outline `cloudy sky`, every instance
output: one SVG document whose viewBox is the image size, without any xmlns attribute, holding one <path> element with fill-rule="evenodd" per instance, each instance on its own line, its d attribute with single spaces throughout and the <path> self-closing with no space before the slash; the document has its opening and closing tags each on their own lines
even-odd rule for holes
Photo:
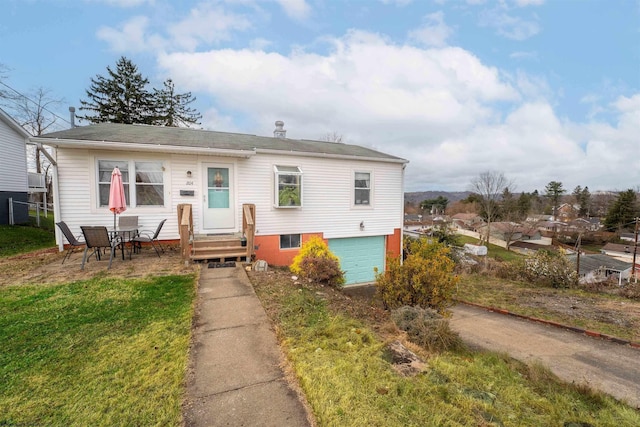
<svg viewBox="0 0 640 427">
<path fill-rule="evenodd" d="M 271 136 L 275 120 L 284 120 L 289 138 L 322 139 L 329 134 L 341 134 L 345 143 L 364 145 L 410 160 L 406 176 L 406 191 L 437 190 L 468 190 L 471 179 L 487 169 L 502 172 L 515 183 L 517 191 L 543 190 L 548 181 L 560 181 L 569 192 L 578 185 L 594 190 L 621 190 L 640 187 L 640 2 L 636 0 L 464 0 L 222 0 L 218 1 L 118 0 L 4 0 L 0 17 L 0 63 L 9 68 L 3 82 L 24 93 L 41 86 L 65 101 L 55 112 L 68 119 L 67 105 L 79 106 L 92 77 L 105 74 L 121 55 L 131 59 L 156 88 L 170 76 L 180 92 L 191 91 L 197 98 L 203 128 Z"/>
</svg>

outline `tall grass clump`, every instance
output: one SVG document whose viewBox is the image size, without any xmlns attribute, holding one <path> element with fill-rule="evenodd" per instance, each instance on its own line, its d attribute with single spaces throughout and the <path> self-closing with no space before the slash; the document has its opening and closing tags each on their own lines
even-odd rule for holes
<svg viewBox="0 0 640 427">
<path fill-rule="evenodd" d="M 410 341 L 424 348 L 430 352 L 439 352 L 458 349 L 463 345 L 459 335 L 450 328 L 448 320 L 433 309 L 423 309 L 419 307 L 404 306 L 392 311 L 391 318 L 399 329 L 405 331 Z"/>
</svg>

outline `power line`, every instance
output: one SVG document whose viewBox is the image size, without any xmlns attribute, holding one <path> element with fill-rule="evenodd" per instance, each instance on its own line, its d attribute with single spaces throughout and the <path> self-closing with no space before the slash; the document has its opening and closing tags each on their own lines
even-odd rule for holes
<svg viewBox="0 0 640 427">
<path fill-rule="evenodd" d="M 14 88 L 1 81 L 0 80 L 0 85 L 4 86 L 17 94 L 21 97 L 31 102 L 37 106 L 39 105 L 39 103 L 31 99 Z M 43 106 L 39 107 L 46 111 L 50 114 L 59 119 L 71 125 L 71 123 L 69 120 L 62 117 Z"/>
</svg>

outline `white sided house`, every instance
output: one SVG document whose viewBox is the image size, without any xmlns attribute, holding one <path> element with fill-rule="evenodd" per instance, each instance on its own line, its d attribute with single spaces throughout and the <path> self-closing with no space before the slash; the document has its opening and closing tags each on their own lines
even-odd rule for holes
<svg viewBox="0 0 640 427">
<path fill-rule="evenodd" d="M 28 181 L 26 147 L 30 135 L 17 122 L 0 108 L 0 163 L 0 224 L 9 224 L 9 211 L 12 210 L 14 223 L 25 223 L 29 221 L 27 204 L 28 198 Z M 16 203 L 9 204 L 10 199 Z"/>
<path fill-rule="evenodd" d="M 118 165 L 123 177 L 128 208 L 122 215 L 137 215 L 143 229 L 153 229 L 163 219 L 168 219 L 160 235 L 161 240 L 179 239 L 178 206 L 191 205 L 194 235 L 198 236 L 239 235 L 243 230 L 243 205 L 255 206 L 255 239 L 253 243 L 255 257 L 273 265 L 288 266 L 304 241 L 313 235 L 321 236 L 340 259 L 348 284 L 364 283 L 374 281 L 374 268 L 384 271 L 386 254 L 401 254 L 403 214 L 403 185 L 406 160 L 360 146 L 329 142 L 287 139 L 281 122 L 277 122 L 274 137 L 269 137 L 180 128 L 103 123 L 47 134 L 31 140 L 55 148 L 57 174 L 55 218 L 66 222 L 74 233 L 79 233 L 82 225 L 113 225 L 113 216 L 107 207 L 111 172 Z M 61 235 L 57 235 L 58 245 L 66 243 Z"/>
</svg>

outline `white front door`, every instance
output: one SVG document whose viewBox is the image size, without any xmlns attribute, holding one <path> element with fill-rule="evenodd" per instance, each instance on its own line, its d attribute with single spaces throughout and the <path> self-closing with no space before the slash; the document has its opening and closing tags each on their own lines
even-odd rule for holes
<svg viewBox="0 0 640 427">
<path fill-rule="evenodd" d="M 204 180 L 203 185 L 204 192 L 203 199 L 203 229 L 206 231 L 217 232 L 229 231 L 235 228 L 235 209 L 233 179 L 233 165 L 229 164 L 210 164 L 203 164 L 203 176 Z"/>
</svg>

